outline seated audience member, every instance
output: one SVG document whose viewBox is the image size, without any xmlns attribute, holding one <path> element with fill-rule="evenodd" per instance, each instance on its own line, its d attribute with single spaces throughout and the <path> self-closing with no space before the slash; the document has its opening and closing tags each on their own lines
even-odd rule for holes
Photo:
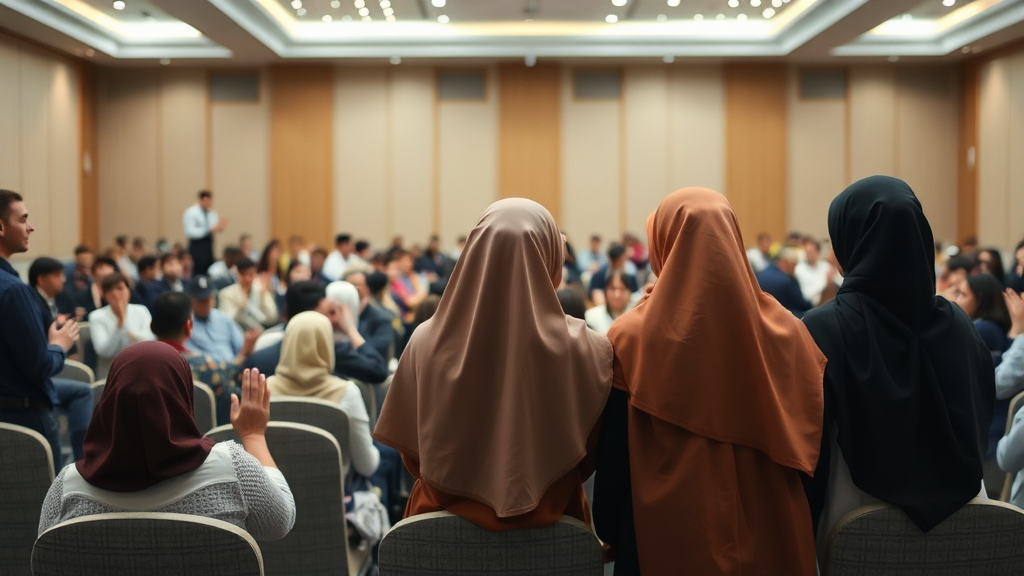
<svg viewBox="0 0 1024 576">
<path fill-rule="evenodd" d="M 946 261 L 941 268 L 936 283 L 937 294 L 952 302 L 956 300 L 959 287 L 964 279 L 971 274 L 974 267 L 974 259 L 962 255 L 960 256 L 953 256 Z"/>
<path fill-rule="evenodd" d="M 491 531 L 550 526 L 565 514 L 590 523 L 582 482 L 593 472 L 599 417 L 612 382 L 612 353 L 607 339 L 587 329 L 584 322 L 564 315 L 555 292 L 561 281 L 565 245 L 553 217 L 538 203 L 519 198 L 497 201 L 484 212 L 466 244 L 437 313 L 415 331 L 400 362 L 373 436 L 398 451 L 416 481 L 409 498 L 405 517 L 444 509 Z"/>
<path fill-rule="evenodd" d="M 590 290 L 591 300 L 596 307 L 606 304 L 605 290 L 607 279 L 612 272 L 620 272 L 625 284 L 631 293 L 639 291 L 639 284 L 634 271 L 632 274 L 626 267 L 627 263 L 632 264 L 626 257 L 626 250 L 624 246 L 617 244 L 612 244 L 607 253 L 608 263 L 592 275 L 590 282 Z"/>
<path fill-rule="evenodd" d="M 388 267 L 388 274 L 391 280 L 390 286 L 392 298 L 401 311 L 401 318 L 407 329 L 412 322 L 417 307 L 429 293 L 429 286 L 413 269 L 413 257 L 408 251 L 397 249 L 392 251 Z"/>
<path fill-rule="evenodd" d="M 359 258 L 355 253 L 352 243 L 351 235 L 342 233 L 336 236 L 335 243 L 335 250 L 330 253 L 326 258 L 320 273 L 330 281 L 335 281 L 340 280 L 345 271 L 347 266 L 357 261 Z"/>
<path fill-rule="evenodd" d="M 286 294 L 289 318 L 293 318 L 302 312 L 314 310 L 326 316 L 348 337 L 348 341 L 335 343 L 335 374 L 344 379 L 355 379 L 370 384 L 382 383 L 388 376 L 387 366 L 383 358 L 370 346 L 364 346 L 365 341 L 358 331 L 354 319 L 346 310 L 340 310 L 326 298 L 325 289 L 310 281 L 296 283 Z M 256 368 L 268 376 L 274 374 L 281 356 L 282 342 L 279 340 L 272 344 L 256 350 L 247 360 L 243 368 Z M 291 298 L 293 292 L 297 295 Z"/>
<path fill-rule="evenodd" d="M 238 247 L 232 246 L 226 246 L 223 252 L 222 259 L 211 264 L 208 270 L 208 275 L 218 289 L 221 290 L 237 281 L 237 263 L 243 258 L 248 258 Z"/>
<path fill-rule="evenodd" d="M 348 270 L 342 278 L 356 287 L 359 297 L 358 328 L 360 333 L 377 351 L 383 358 L 387 359 L 394 355 L 392 349 L 395 339 L 395 335 L 393 327 L 394 316 L 388 312 L 371 304 L 371 297 L 367 282 L 365 273 L 357 270 Z"/>
<path fill-rule="evenodd" d="M 415 329 L 434 316 L 439 306 L 441 297 L 433 294 L 427 296 L 417 309 L 410 327 L 410 331 L 415 331 Z"/>
<path fill-rule="evenodd" d="M 210 355 L 217 361 L 228 361 L 238 356 L 244 348 L 244 336 L 238 325 L 225 313 L 214 307 L 215 288 L 207 277 L 200 275 L 189 281 L 186 291 L 192 302 L 193 316 L 193 324 L 191 337 L 186 344 L 187 349 Z"/>
<path fill-rule="evenodd" d="M 276 294 L 280 292 L 280 283 L 281 275 L 279 270 L 279 266 L 282 255 L 282 251 L 279 240 L 273 239 L 267 244 L 262 252 L 257 264 L 256 274 L 261 278 L 269 276 L 272 294 Z"/>
<path fill-rule="evenodd" d="M 91 272 L 94 282 L 88 286 L 85 290 L 78 292 L 75 296 L 76 307 L 82 308 L 85 315 L 106 305 L 106 303 L 103 298 L 103 291 L 101 287 L 102 279 L 106 276 L 118 271 L 117 264 L 112 258 L 105 256 L 96 257 L 91 268 Z"/>
<path fill-rule="evenodd" d="M 359 240 L 355 242 L 354 248 L 356 256 L 358 256 L 363 263 L 369 263 L 373 256 L 370 243 L 366 240 Z"/>
<path fill-rule="evenodd" d="M 255 261 L 258 261 L 260 257 L 260 253 L 254 249 L 254 244 L 251 235 L 247 234 L 242 234 L 239 239 L 238 248 L 241 256 L 247 257 Z"/>
<path fill-rule="evenodd" d="M 806 238 L 803 242 L 805 258 L 798 262 L 794 270 L 794 276 L 798 282 L 804 299 L 815 306 L 819 304 L 823 293 L 831 281 L 832 267 L 826 259 L 821 257 L 821 243 L 811 238 Z"/>
<path fill-rule="evenodd" d="M 568 287 L 557 290 L 556 294 L 563 312 L 568 316 L 581 320 L 585 320 L 586 306 L 584 298 L 578 289 Z"/>
<path fill-rule="evenodd" d="M 325 286 L 331 282 L 322 272 L 327 256 L 327 252 L 322 248 L 317 248 L 312 251 L 310 259 L 310 275 L 312 280 Z"/>
<path fill-rule="evenodd" d="M 585 317 L 588 327 L 605 336 L 613 322 L 631 307 L 631 298 L 633 293 L 628 286 L 621 271 L 612 271 L 607 279 L 605 289 L 605 304 L 591 308 L 586 311 Z"/>
<path fill-rule="evenodd" d="M 168 292 L 157 298 L 152 307 L 152 331 L 157 339 L 175 348 L 187 362 L 195 379 L 209 386 L 216 396 L 217 418 L 218 425 L 229 424 L 231 394 L 240 393 L 240 389 L 235 384 L 241 365 L 252 351 L 256 333 L 252 332 L 246 333 L 241 351 L 232 360 L 218 360 L 207 354 L 189 350 L 186 345 L 192 334 L 193 327 L 191 299 L 186 294 L 175 292 Z"/>
<path fill-rule="evenodd" d="M 414 271 L 418 273 L 423 273 L 427 274 L 430 281 L 434 281 L 438 278 L 444 278 L 450 275 L 453 265 L 448 258 L 440 249 L 440 238 L 436 235 L 430 236 L 428 247 L 420 257 L 416 258 L 414 265 Z M 429 278 L 430 274 L 434 276 L 434 278 Z"/>
<path fill-rule="evenodd" d="M 337 311 L 339 315 L 345 312 L 339 307 L 344 307 L 352 317 L 358 319 L 360 308 L 360 298 L 358 290 L 350 283 L 346 281 L 337 281 L 327 285 L 325 289 L 325 293 L 327 300 L 337 307 Z M 343 340 L 347 339 L 347 335 L 340 331 L 340 329 L 334 329 L 334 338 Z"/>
<path fill-rule="evenodd" d="M 338 308 L 325 299 L 325 287 L 313 282 L 297 282 L 285 293 L 285 301 L 282 310 L 282 319 L 286 321 L 278 324 L 263 331 L 256 340 L 254 351 L 259 351 L 271 346 L 280 344 L 283 338 L 287 319 L 302 312 L 313 310 L 317 310 L 330 319 L 333 325 L 337 320 Z"/>
<path fill-rule="evenodd" d="M 376 472 L 381 457 L 371 438 L 370 421 L 361 392 L 355 384 L 334 375 L 334 342 L 331 323 L 327 317 L 315 311 L 305 311 L 289 319 L 280 351 L 280 359 L 274 374 L 267 379 L 268 389 L 277 397 L 288 396 L 314 397 L 339 404 L 349 418 L 349 446 L 343 446 L 342 450 L 350 450 L 353 467 L 358 474 L 368 477 Z"/>
<path fill-rule="evenodd" d="M 279 318 L 275 295 L 271 290 L 270 273 L 263 273 L 257 281 L 255 263 L 246 257 L 237 262 L 238 282 L 227 287 L 219 292 L 219 309 L 236 321 L 239 325 L 247 329 L 260 329 L 276 324 Z"/>
<path fill-rule="evenodd" d="M 746 251 L 747 258 L 753 270 L 758 273 L 764 270 L 772 262 L 771 250 L 772 240 L 769 234 L 763 232 L 757 235 L 757 246 Z"/>
<path fill-rule="evenodd" d="M 995 369 L 996 397 L 1002 400 L 1010 399 L 1024 389 L 1024 338 L 1020 338 L 1024 333 L 1024 301 L 1019 293 L 1008 287 L 1004 292 L 1003 296 L 1011 321 L 1011 327 L 1007 336 L 1013 340 L 1009 348 L 1002 356 L 1001 362 Z"/>
<path fill-rule="evenodd" d="M 245 372 L 241 395 L 232 397 L 231 422 L 243 445 L 231 441 L 217 444 L 199 433 L 193 417 L 193 380 L 187 364 L 175 350 L 163 343 L 149 342 L 131 346 L 115 360 L 86 438 L 84 458 L 61 469 L 44 500 L 38 529 L 39 534 L 55 524 L 83 516 L 126 511 L 144 511 L 198 515 L 222 520 L 242 528 L 259 540 L 279 540 L 288 534 L 295 522 L 295 504 L 287 482 L 269 453 L 264 434 L 269 419 L 270 397 L 263 375 Z"/>
<path fill-rule="evenodd" d="M 146 255 L 139 259 L 137 263 L 139 278 L 132 288 L 132 301 L 137 302 L 148 307 L 152 302 L 155 297 L 147 288 L 158 279 L 157 267 L 158 261 L 155 256 Z"/>
<path fill-rule="evenodd" d="M 137 266 L 131 257 L 131 253 L 128 246 L 128 236 L 124 235 L 120 235 L 115 240 L 115 245 L 109 255 L 116 261 L 118 271 L 124 273 L 131 281 L 136 281 L 139 279 Z"/>
<path fill-rule="evenodd" d="M 613 548 L 617 574 L 816 574 L 812 522 L 801 487 L 801 476 L 814 470 L 821 436 L 823 357 L 801 323 L 773 299 L 758 290 L 732 207 L 723 195 L 703 188 L 687 188 L 668 195 L 648 220 L 651 268 L 659 280 L 643 299 L 614 324 L 608 334 L 615 353 L 615 382 L 605 409 L 595 485 L 594 508 L 596 533 Z"/>
<path fill-rule="evenodd" d="M 283 290 L 276 295 L 275 302 L 278 310 L 283 310 L 286 304 L 285 296 L 289 288 L 296 283 L 300 282 L 304 282 L 312 280 L 311 270 L 310 266 L 294 259 L 288 267 L 283 286 Z"/>
<path fill-rule="evenodd" d="M 156 339 L 150 329 L 151 317 L 148 309 L 142 305 L 129 303 L 131 293 L 128 278 L 118 271 L 104 276 L 101 282 L 103 298 L 107 305 L 90 313 L 88 317 L 92 343 L 99 360 L 98 378 L 107 377 L 104 367 L 108 366 L 117 354 L 132 344 Z"/>
<path fill-rule="evenodd" d="M 959 287 L 956 302 L 971 319 L 992 355 L 993 365 L 998 368 L 1003 354 L 1009 347 L 1012 341 L 1008 338 L 1007 334 L 1011 327 L 1011 321 L 1002 294 L 1003 289 L 1002 284 L 995 276 L 986 272 L 968 276 Z M 1002 488 L 1004 478 L 995 461 L 997 443 L 1002 438 L 1005 431 L 1010 400 L 997 400 L 994 405 L 993 416 L 989 432 L 988 448 L 985 457 L 985 472 L 986 488 L 989 494 L 997 499 Z"/>
<path fill-rule="evenodd" d="M 65 266 L 66 281 L 69 291 L 80 292 L 88 288 L 93 282 L 91 269 L 94 261 L 94 254 L 86 245 L 78 245 L 74 251 L 74 261 Z"/>
<path fill-rule="evenodd" d="M 626 249 L 627 257 L 633 267 L 629 272 L 635 276 L 638 270 L 641 270 L 647 266 L 648 262 L 648 256 L 647 251 L 644 246 L 641 239 L 630 233 L 623 234 L 623 244 Z"/>
<path fill-rule="evenodd" d="M 781 250 L 774 261 L 763 270 L 756 274 L 756 279 L 761 290 L 772 296 L 785 308 L 798 317 L 800 317 L 813 306 L 805 299 L 799 282 L 794 276 L 799 257 L 795 249 L 786 247 Z"/>
<path fill-rule="evenodd" d="M 1002 257 L 999 251 L 993 248 L 986 248 L 978 251 L 975 258 L 976 263 L 974 273 L 988 273 L 995 277 L 1002 286 L 1006 280 L 1006 275 L 1003 264 Z"/>
<path fill-rule="evenodd" d="M 160 259 L 160 264 L 162 275 L 160 279 L 150 283 L 147 289 L 153 300 L 165 293 L 172 292 L 184 292 L 185 287 L 182 281 L 182 264 L 178 254 L 172 251 L 162 255 Z"/>
<path fill-rule="evenodd" d="M 602 267 L 607 265 L 608 262 L 606 254 L 601 250 L 602 239 L 600 235 L 591 235 L 589 249 L 581 252 L 576 255 L 576 265 L 581 274 L 586 273 L 592 274 Z"/>
<path fill-rule="evenodd" d="M 56 259 L 43 257 L 34 260 L 29 269 L 29 284 L 35 291 L 44 328 L 47 333 L 56 321 L 62 326 L 66 320 L 75 317 L 74 304 L 68 295 L 63 291 L 66 279 L 64 265 Z M 51 378 L 56 389 L 58 404 L 54 407 L 66 410 L 72 450 L 75 460 L 82 458 L 82 447 L 93 409 L 91 387 L 87 384 L 69 379 Z"/>
<path fill-rule="evenodd" d="M 932 230 L 916 197 L 905 181 L 876 175 L 854 183 L 832 201 L 828 215 L 828 227 L 837 262 L 846 279 L 833 300 L 809 313 L 803 321 L 828 360 L 824 377 L 825 418 L 821 457 L 814 475 L 804 483 L 816 527 L 819 558 L 836 523 L 846 513 L 862 505 L 884 502 L 901 508 L 923 532 L 929 531 L 982 492 L 983 464 L 993 412 L 993 358 L 965 312 L 936 294 Z"/>
<path fill-rule="evenodd" d="M 1020 241 L 1015 248 L 1012 264 L 1006 274 L 1005 279 L 1005 286 L 1019 293 L 1024 291 L 1024 241 Z"/>
</svg>

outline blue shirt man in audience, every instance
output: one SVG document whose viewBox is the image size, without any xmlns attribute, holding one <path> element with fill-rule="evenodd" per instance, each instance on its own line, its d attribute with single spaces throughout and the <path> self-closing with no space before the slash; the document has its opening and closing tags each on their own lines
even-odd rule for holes
<svg viewBox="0 0 1024 576">
<path fill-rule="evenodd" d="M 0 421 L 29 428 L 43 435 L 50 445 L 56 468 L 60 468 L 62 463 L 59 427 L 52 413 L 53 407 L 58 404 L 57 392 L 51 379 L 63 369 L 67 353 L 78 339 L 79 332 L 78 323 L 72 318 L 45 328 L 33 290 L 24 283 L 9 262 L 11 255 L 28 251 L 29 236 L 34 230 L 28 220 L 28 213 L 22 197 L 17 193 L 7 190 L 0 190 L 0 319 Z"/>
<path fill-rule="evenodd" d="M 214 286 L 207 276 L 195 276 L 188 284 L 186 292 L 192 300 L 193 314 L 193 326 L 191 336 L 186 345 L 188 349 L 209 355 L 218 361 L 229 361 L 236 357 L 242 349 L 244 341 L 242 331 L 230 316 L 214 307 Z"/>
<path fill-rule="evenodd" d="M 800 318 L 813 307 L 804 297 L 799 284 L 794 275 L 799 256 L 793 248 L 785 248 L 779 253 L 774 262 L 769 264 L 765 269 L 755 275 L 761 290 L 771 295 L 784 307 Z"/>
<path fill-rule="evenodd" d="M 576 265 L 581 273 L 593 273 L 607 265 L 608 260 L 605 254 L 601 249 L 602 238 L 596 234 L 591 236 L 589 249 L 582 251 L 576 255 Z"/>
<path fill-rule="evenodd" d="M 394 318 L 386 312 L 371 305 L 371 296 L 366 280 L 366 275 L 361 271 L 349 271 L 344 275 L 344 279 L 353 285 L 359 293 L 361 309 L 358 320 L 358 330 L 368 343 L 375 348 L 382 358 L 389 359 L 393 354 L 394 335 L 393 322 Z"/>
<path fill-rule="evenodd" d="M 612 244 L 607 253 L 609 262 L 591 276 L 590 285 L 591 299 L 596 306 L 601 306 L 606 303 L 605 290 L 607 279 L 611 271 L 621 271 L 623 279 L 630 292 L 635 293 L 640 289 L 635 273 L 637 268 L 625 257 L 625 247 L 620 244 Z"/>
</svg>

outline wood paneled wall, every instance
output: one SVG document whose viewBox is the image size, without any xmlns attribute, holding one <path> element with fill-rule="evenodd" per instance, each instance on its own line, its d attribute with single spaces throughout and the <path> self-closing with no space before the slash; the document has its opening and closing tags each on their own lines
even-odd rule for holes
<svg viewBox="0 0 1024 576">
<path fill-rule="evenodd" d="M 532 199 L 545 206 L 557 221 L 561 223 L 561 165 L 560 130 L 561 126 L 560 105 L 560 66 L 552 64 L 527 67 L 522 64 L 505 64 L 498 67 L 499 82 L 499 197 L 524 197 Z"/>
<path fill-rule="evenodd" d="M 961 68 L 960 115 L 957 170 L 958 171 L 957 206 L 957 237 L 960 242 L 969 237 L 977 237 L 978 229 L 978 186 L 976 169 L 978 152 L 979 106 L 979 95 L 980 65 L 974 61 L 967 61 Z"/>
<path fill-rule="evenodd" d="M 767 232 L 775 238 L 784 237 L 787 227 L 787 67 L 781 64 L 726 64 L 724 72 L 726 100 L 726 183 L 727 195 L 736 213 L 745 241 L 750 245 L 760 232 Z"/>
<path fill-rule="evenodd" d="M 334 67 L 325 66 L 278 66 L 270 69 L 271 113 L 271 139 L 270 154 L 271 176 L 271 228 L 273 237 L 284 240 L 294 234 L 300 234 L 308 240 L 328 246 L 333 245 L 332 217 L 333 211 L 333 182 L 332 147 Z"/>
</svg>

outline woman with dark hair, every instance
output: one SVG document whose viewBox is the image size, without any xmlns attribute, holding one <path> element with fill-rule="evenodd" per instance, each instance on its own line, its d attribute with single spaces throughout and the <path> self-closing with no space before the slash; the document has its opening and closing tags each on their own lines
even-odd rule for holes
<svg viewBox="0 0 1024 576">
<path fill-rule="evenodd" d="M 261 254 L 257 267 L 257 275 L 261 278 L 269 278 L 271 293 L 276 295 L 281 293 L 282 279 L 279 265 L 282 253 L 281 243 L 278 239 L 273 239 L 266 244 Z"/>
<path fill-rule="evenodd" d="M 616 270 L 610 270 L 605 284 L 605 304 L 593 307 L 586 311 L 585 316 L 588 327 L 603 335 L 607 334 L 613 322 L 631 307 L 631 298 L 633 293 L 626 282 L 622 271 Z"/>
<path fill-rule="evenodd" d="M 995 277 L 1001 285 L 1005 280 L 1005 272 L 1002 257 L 999 251 L 993 248 L 986 248 L 980 250 L 975 257 L 976 263 L 975 270 L 980 273 L 988 273 Z"/>
<path fill-rule="evenodd" d="M 1005 283 L 1007 288 L 1011 288 L 1019 293 L 1024 291 L 1024 239 L 1016 245 L 1012 265 L 1005 276 Z"/>
<path fill-rule="evenodd" d="M 833 300 L 809 312 L 803 321 L 828 360 L 824 381 L 825 417 L 821 456 L 812 478 L 804 482 L 816 527 L 819 559 L 834 526 L 846 513 L 862 505 L 885 502 L 901 508 L 922 532 L 931 530 L 982 492 L 983 463 L 993 411 L 994 377 L 991 355 L 964 310 L 936 294 L 933 235 L 920 203 L 905 181 L 877 175 L 854 183 L 832 201 L 828 214 L 828 227 L 838 265 L 846 279 Z"/>
</svg>

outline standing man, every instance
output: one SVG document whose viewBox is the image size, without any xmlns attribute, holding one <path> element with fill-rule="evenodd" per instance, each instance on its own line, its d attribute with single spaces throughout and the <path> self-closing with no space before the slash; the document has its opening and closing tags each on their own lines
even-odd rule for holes
<svg viewBox="0 0 1024 576">
<path fill-rule="evenodd" d="M 203 190 L 198 193 L 199 202 L 185 210 L 183 221 L 185 234 L 189 241 L 189 252 L 193 261 L 192 275 L 206 275 L 209 267 L 214 261 L 213 235 L 224 230 L 227 224 L 227 219 L 220 219 L 217 213 L 212 210 L 212 195 L 209 191 Z"/>
<path fill-rule="evenodd" d="M 79 337 L 78 323 L 72 318 L 62 319 L 48 327 L 44 327 L 37 300 L 30 287 L 22 282 L 9 261 L 11 255 L 28 251 L 29 236 L 34 230 L 28 221 L 28 214 L 22 197 L 14 192 L 0 189 L 0 319 L 0 387 L 0 421 L 33 429 L 43 435 L 50 444 L 56 470 L 61 468 L 62 460 L 59 427 L 52 413 L 53 408 L 58 402 L 57 392 L 51 378 L 62 371 L 67 354 Z"/>
</svg>

